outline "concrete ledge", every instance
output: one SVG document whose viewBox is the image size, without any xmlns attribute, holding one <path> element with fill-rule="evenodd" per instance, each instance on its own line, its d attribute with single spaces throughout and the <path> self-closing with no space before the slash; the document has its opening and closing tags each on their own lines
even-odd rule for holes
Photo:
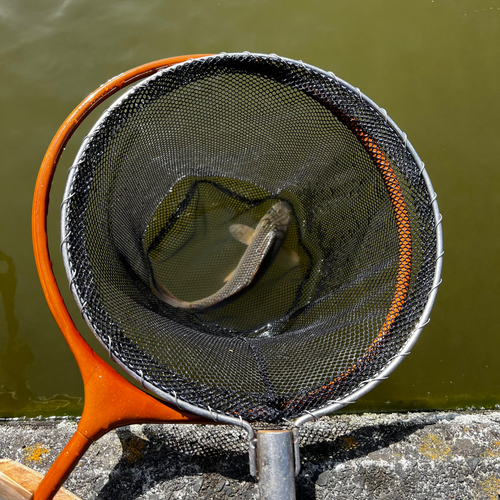
<svg viewBox="0 0 500 500">
<path fill-rule="evenodd" d="M 500 499 L 500 411 L 483 411 L 479 412 L 435 412 L 423 413 L 344 415 L 327 417 L 307 425 L 301 435 L 302 470 L 297 479 L 297 496 L 301 499 L 495 499 Z M 203 498 L 210 499 L 258 499 L 257 488 L 248 471 L 246 434 L 237 428 L 204 426 L 133 425 L 110 432 L 92 446 L 66 482 L 65 487 L 85 500 L 154 500 Z M 0 422 L 0 458 L 10 458 L 41 472 L 45 472 L 76 429 L 77 420 L 8 420 Z"/>
</svg>

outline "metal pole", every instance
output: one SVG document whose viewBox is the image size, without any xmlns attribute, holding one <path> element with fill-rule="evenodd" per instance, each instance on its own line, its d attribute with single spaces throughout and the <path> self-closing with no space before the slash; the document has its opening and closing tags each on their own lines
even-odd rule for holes
<svg viewBox="0 0 500 500">
<path fill-rule="evenodd" d="M 296 500 L 295 487 L 295 465 L 293 439 L 293 434 L 291 430 L 262 430 L 256 432 L 257 442 L 257 468 L 260 500 Z"/>
</svg>

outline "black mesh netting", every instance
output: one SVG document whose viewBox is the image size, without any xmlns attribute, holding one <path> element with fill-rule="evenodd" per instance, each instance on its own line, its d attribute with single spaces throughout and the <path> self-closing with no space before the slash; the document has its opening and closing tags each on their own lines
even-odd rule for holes
<svg viewBox="0 0 500 500">
<path fill-rule="evenodd" d="M 401 350 L 421 316 L 432 287 L 436 257 L 435 222 L 427 185 L 405 143 L 384 117 L 360 95 L 334 77 L 306 65 L 277 57 L 234 54 L 197 59 L 166 69 L 136 86 L 106 112 L 87 140 L 70 175 L 63 228 L 69 275 L 85 317 L 98 338 L 133 375 L 159 390 L 200 407 L 260 421 L 277 422 L 347 396 L 387 365 Z M 181 300 L 193 301 L 216 292 L 241 258 L 245 245 L 231 236 L 228 227 L 236 223 L 254 227 L 276 200 L 287 200 L 292 208 L 292 221 L 281 253 L 253 285 L 229 302 L 207 310 L 189 310 L 170 307 L 151 292 L 153 277 Z"/>
</svg>

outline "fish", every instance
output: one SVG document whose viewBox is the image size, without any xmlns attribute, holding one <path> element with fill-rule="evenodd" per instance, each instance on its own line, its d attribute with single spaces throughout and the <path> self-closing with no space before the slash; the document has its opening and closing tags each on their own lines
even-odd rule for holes
<svg viewBox="0 0 500 500">
<path fill-rule="evenodd" d="M 234 224 L 229 227 L 229 230 L 232 236 L 239 241 L 247 245 L 251 243 L 256 231 L 250 227 L 242 224 Z M 299 257 L 296 252 L 283 246 L 280 246 L 277 255 L 276 260 L 280 260 L 282 264 L 291 267 L 295 267 L 299 262 Z M 231 278 L 235 271 L 233 270 L 224 280 L 225 283 Z"/>
<path fill-rule="evenodd" d="M 153 285 L 152 290 L 155 295 L 167 304 L 177 308 L 201 310 L 210 308 L 220 304 L 249 286 L 253 281 L 267 256 L 272 259 L 277 255 L 286 236 L 291 221 L 292 213 L 290 204 L 285 201 L 279 201 L 261 218 L 255 230 L 240 224 L 233 224 L 229 229 L 232 235 L 237 239 L 248 245 L 234 271 L 226 278 L 225 283 L 217 292 L 204 298 L 191 302 L 180 300 L 165 288 L 162 283 L 153 278 Z M 293 251 L 289 251 L 292 259 L 298 263 L 298 256 Z"/>
</svg>

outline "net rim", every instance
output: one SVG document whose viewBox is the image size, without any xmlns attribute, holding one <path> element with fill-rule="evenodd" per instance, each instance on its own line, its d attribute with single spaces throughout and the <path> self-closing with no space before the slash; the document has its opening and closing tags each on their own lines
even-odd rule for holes
<svg viewBox="0 0 500 500">
<path fill-rule="evenodd" d="M 269 55 L 256 53 L 244 52 L 242 53 L 222 53 L 214 55 L 202 56 L 196 59 L 206 59 L 222 57 L 232 57 L 251 56 L 258 58 L 274 59 L 295 65 L 299 64 L 307 71 L 320 74 L 328 79 L 333 79 L 353 92 L 379 114 L 401 139 L 418 166 L 431 199 L 436 228 L 437 246 L 436 251 L 437 259 L 432 288 L 419 321 L 413 331 L 409 335 L 403 349 L 374 377 L 365 381 L 362 386 L 338 400 L 331 401 L 327 404 L 312 411 L 307 411 L 297 418 L 296 425 L 301 425 L 307 420 L 333 412 L 356 401 L 388 376 L 409 353 L 429 318 L 440 281 L 442 262 L 442 240 L 441 217 L 432 185 L 424 164 L 407 138 L 406 134 L 402 132 L 392 119 L 388 117 L 387 112 L 372 101 L 357 88 L 339 78 L 333 73 L 302 62 L 278 56 L 274 54 Z M 88 326 L 104 348 L 126 372 L 145 387 L 167 401 L 190 411 L 216 420 L 215 415 L 224 417 L 227 413 L 200 408 L 178 398 L 176 394 L 169 394 L 143 379 L 113 355 L 110 345 L 106 345 L 94 329 L 86 314 L 83 315 Z M 155 73 L 128 90 L 107 109 L 97 121 L 88 135 L 83 142 L 78 153 L 73 166 L 77 166 L 80 158 L 93 135 L 109 114 L 142 85 L 146 85 L 152 80 L 161 76 L 179 66 L 189 64 L 191 60 L 187 59 L 166 68 L 160 69 Z M 69 263 L 68 253 L 64 242 L 67 237 L 66 228 L 64 222 L 66 218 L 66 203 L 75 172 L 74 168 L 69 175 L 64 196 L 61 218 L 61 231 L 63 260 L 68 278 L 72 284 L 73 278 Z M 80 309 L 83 313 L 85 307 L 76 293 L 74 287 L 70 288 Z"/>
</svg>

